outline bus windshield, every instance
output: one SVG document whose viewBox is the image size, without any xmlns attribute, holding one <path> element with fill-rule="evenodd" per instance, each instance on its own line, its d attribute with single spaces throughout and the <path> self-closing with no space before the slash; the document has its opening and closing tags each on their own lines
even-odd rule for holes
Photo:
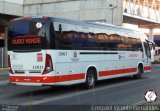
<svg viewBox="0 0 160 111">
<path fill-rule="evenodd" d="M 18 20 L 11 22 L 9 26 L 8 37 L 8 42 L 9 46 L 8 49 L 11 50 L 26 50 L 39 49 L 43 49 L 47 48 L 47 39 L 48 33 L 47 35 L 48 26 L 47 22 L 43 20 L 39 20 L 35 19 L 27 20 L 21 19 L 23 20 Z"/>
</svg>

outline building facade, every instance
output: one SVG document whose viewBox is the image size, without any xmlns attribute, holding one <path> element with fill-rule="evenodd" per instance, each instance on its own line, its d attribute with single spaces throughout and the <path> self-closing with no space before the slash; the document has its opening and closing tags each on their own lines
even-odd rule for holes
<svg viewBox="0 0 160 111">
<path fill-rule="evenodd" d="M 25 0 L 24 3 L 24 15 L 38 16 L 42 16 L 59 17 L 72 19 L 76 20 L 87 21 L 98 21 L 105 22 L 117 25 L 122 25 L 123 19 L 123 0 L 33 0 Z"/>
</svg>

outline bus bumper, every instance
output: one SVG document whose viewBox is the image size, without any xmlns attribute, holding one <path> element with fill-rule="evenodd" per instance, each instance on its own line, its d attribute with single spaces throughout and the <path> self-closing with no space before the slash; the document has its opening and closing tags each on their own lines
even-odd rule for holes
<svg viewBox="0 0 160 111">
<path fill-rule="evenodd" d="M 52 76 L 53 77 L 47 76 L 10 76 L 10 83 L 16 84 L 19 85 L 34 86 L 41 86 L 47 84 L 45 85 L 52 83 L 52 84 L 56 84 L 56 78 Z"/>
</svg>

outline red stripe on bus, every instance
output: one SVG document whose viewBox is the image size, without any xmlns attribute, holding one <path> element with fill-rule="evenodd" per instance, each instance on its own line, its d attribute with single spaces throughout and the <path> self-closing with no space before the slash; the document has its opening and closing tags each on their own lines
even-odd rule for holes
<svg viewBox="0 0 160 111">
<path fill-rule="evenodd" d="M 59 76 L 43 76 L 45 77 L 41 76 L 10 76 L 10 81 L 13 82 L 20 82 L 35 83 L 50 83 L 63 82 L 75 80 L 80 80 L 85 78 L 85 74 L 83 73 L 78 74 L 67 75 Z"/>
<path fill-rule="evenodd" d="M 101 77 L 102 76 L 117 75 L 119 74 L 130 73 L 138 71 L 137 70 L 137 68 L 126 68 L 128 69 L 123 69 L 113 70 L 103 71 L 99 72 L 99 76 Z"/>
<path fill-rule="evenodd" d="M 145 65 L 144 70 L 151 70 L 153 68 L 150 66 L 146 66 Z"/>
</svg>

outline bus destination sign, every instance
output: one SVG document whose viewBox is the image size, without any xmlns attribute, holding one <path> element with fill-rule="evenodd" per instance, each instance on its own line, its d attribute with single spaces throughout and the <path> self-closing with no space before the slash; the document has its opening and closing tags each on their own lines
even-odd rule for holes
<svg viewBox="0 0 160 111">
<path fill-rule="evenodd" d="M 41 38 L 39 37 L 21 37 L 23 38 L 17 37 L 19 38 L 13 38 L 11 42 L 13 46 L 14 45 L 24 45 L 37 44 L 41 44 Z"/>
</svg>

